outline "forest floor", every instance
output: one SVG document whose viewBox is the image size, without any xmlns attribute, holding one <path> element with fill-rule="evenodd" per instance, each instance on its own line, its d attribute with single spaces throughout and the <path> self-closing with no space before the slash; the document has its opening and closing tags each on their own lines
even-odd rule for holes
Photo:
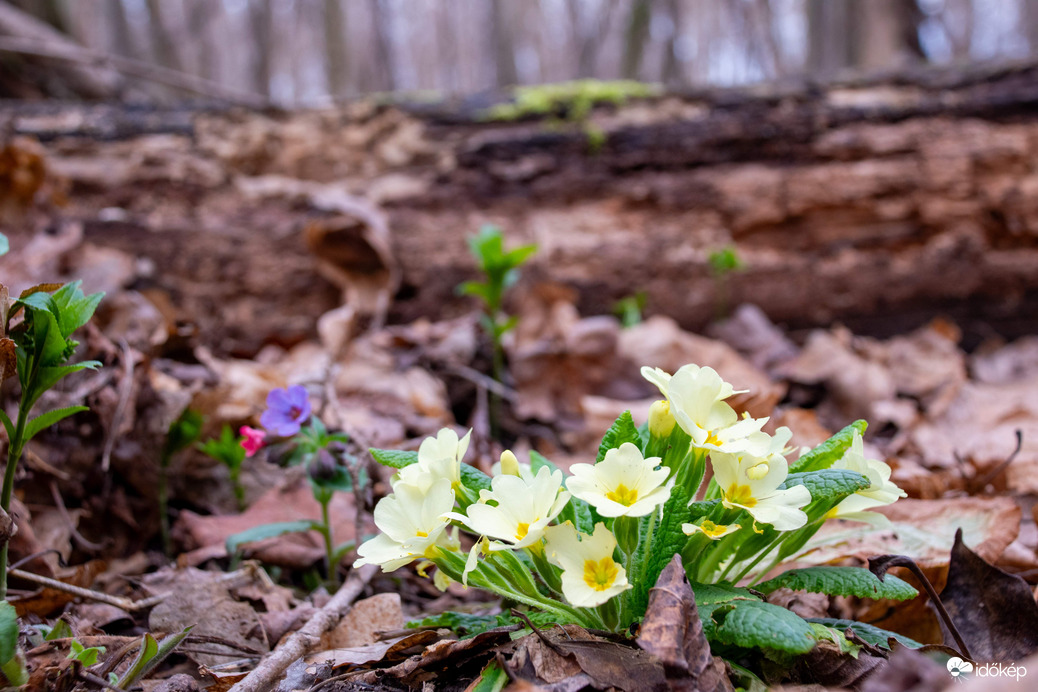
<svg viewBox="0 0 1038 692">
<path fill-rule="evenodd" d="M 237 150 L 199 158 L 168 133 L 130 140 L 56 138 L 43 145 L 23 139 L 12 144 L 42 167 L 31 196 L 1 200 L 12 251 L 0 260 L 0 278 L 13 294 L 37 283 L 83 279 L 84 290 L 106 292 L 95 319 L 80 332 L 82 355 L 104 363 L 50 393 L 40 406 L 86 405 L 90 409 L 35 438 L 17 478 L 12 562 L 22 570 L 108 595 L 107 601 L 12 577 L 11 601 L 26 624 L 66 619 L 79 642 L 109 651 L 99 673 L 127 666 L 143 632 L 170 633 L 194 626 L 187 641 L 144 689 L 191 689 L 176 673 L 191 674 L 210 690 L 226 690 L 329 603 L 319 579 L 324 546 L 315 532 L 270 537 L 228 554 L 227 538 L 266 523 L 318 518 L 321 513 L 302 472 L 274 445 L 243 465 L 244 508 L 239 510 L 226 467 L 192 447 L 168 460 L 173 550 L 163 553 L 156 491 L 169 427 L 189 408 L 204 416 L 202 441 L 259 421 L 269 390 L 302 383 L 327 427 L 344 431 L 371 480 L 358 492 L 337 494 L 330 508 L 336 543 L 371 533 L 371 508 L 388 490 L 390 471 L 369 460 L 367 448 L 412 450 L 444 426 L 474 430 L 468 461 L 487 471 L 503 449 L 538 451 L 562 468 L 593 460 L 602 434 L 625 409 L 644 423 L 656 390 L 638 374 L 644 364 L 672 372 L 688 362 L 711 366 L 743 393 L 731 400 L 736 409 L 792 429 L 794 447 L 814 446 L 857 418 L 869 421 L 868 456 L 886 460 L 908 497 L 883 510 L 893 524 L 882 528 L 857 525 L 810 559 L 863 564 L 874 554 L 910 554 L 940 591 L 947 579 L 955 533 L 985 561 L 1036 585 L 1038 570 L 1038 336 L 1006 337 L 937 308 L 920 327 L 881 337 L 855 334 L 843 326 L 777 326 L 751 302 L 727 305 L 720 287 L 706 300 L 721 316 L 698 335 L 657 311 L 626 326 L 613 314 L 583 314 L 596 302 L 553 275 L 551 263 L 535 259 L 507 302 L 519 325 L 505 342 L 508 365 L 500 436 L 490 437 L 490 349 L 475 306 L 460 299 L 416 302 L 397 273 L 397 246 L 377 208 L 341 194 L 329 203 L 306 175 L 231 180 L 217 162 L 257 153 L 254 123 L 235 131 Z M 460 640 L 440 629 L 401 632 L 408 621 L 444 611 L 491 612 L 500 606 L 455 584 L 443 592 L 409 568 L 387 575 L 352 571 L 349 558 L 337 566 L 356 602 L 278 688 L 312 690 L 333 675 L 362 672 L 320 689 L 359 689 L 359 685 L 464 689 L 493 656 L 526 656 L 540 684 L 558 690 L 581 669 L 549 669 L 547 654 L 504 635 Z M 928 644 L 945 639 L 925 596 L 903 604 L 789 594 L 781 604 L 824 616 L 857 618 Z M 28 652 L 32 689 L 71 689 L 78 681 L 60 643 L 39 645 Z M 910 672 L 940 690 L 951 678 L 905 655 L 892 655 L 877 689 L 913 690 Z M 989 622 L 973 635 L 998 640 L 1019 635 Z M 466 279 L 464 255 L 444 270 L 448 281 Z M 408 180 L 381 178 L 383 200 Z M 479 229 L 454 228 L 458 240 Z"/>
</svg>

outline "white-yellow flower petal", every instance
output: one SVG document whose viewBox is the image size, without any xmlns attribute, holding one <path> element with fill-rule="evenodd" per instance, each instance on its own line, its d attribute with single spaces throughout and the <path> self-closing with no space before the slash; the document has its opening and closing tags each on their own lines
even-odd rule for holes
<svg viewBox="0 0 1038 692">
<path fill-rule="evenodd" d="M 589 503 L 604 517 L 630 516 L 635 517 L 647 515 L 669 499 L 671 488 L 666 482 L 670 472 L 667 468 L 655 468 L 661 462 L 659 457 L 644 458 L 638 447 L 631 443 L 624 443 L 618 448 L 608 450 L 602 461 L 596 464 L 574 464 L 570 470 L 572 475 L 567 482 L 567 487 L 573 495 Z"/>
<path fill-rule="evenodd" d="M 570 604 L 579 607 L 593 607 L 604 603 L 616 595 L 633 587 L 627 582 L 625 569 L 612 558 L 617 541 L 612 533 L 601 523 L 597 524 L 593 536 L 579 535 L 570 522 L 561 525 L 549 527 L 546 533 L 547 541 L 546 552 L 550 560 L 564 569 L 561 578 L 563 595 Z"/>
</svg>

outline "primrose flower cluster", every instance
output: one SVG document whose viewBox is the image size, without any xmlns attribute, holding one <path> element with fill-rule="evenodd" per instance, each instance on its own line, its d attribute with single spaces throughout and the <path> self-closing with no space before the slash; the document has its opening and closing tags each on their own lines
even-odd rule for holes
<svg viewBox="0 0 1038 692">
<path fill-rule="evenodd" d="M 737 392 L 712 369 L 689 364 L 672 375 L 655 368 L 642 368 L 642 375 L 659 389 L 663 398 L 652 406 L 647 424 L 638 429 L 626 412 L 605 435 L 596 464 L 574 464 L 568 477 L 535 451 L 526 465 L 506 450 L 489 477 L 464 462 L 470 439 L 446 428 L 423 442 L 417 453 L 371 450 L 377 461 L 400 469 L 392 479 L 392 493 L 378 502 L 373 517 L 381 533 L 359 546 L 355 566 L 374 563 L 387 572 L 418 560 L 420 573 L 435 565 L 437 585 L 458 581 L 547 612 L 562 620 L 619 631 L 643 617 L 649 590 L 670 558 L 678 553 L 692 582 L 733 584 L 757 578 L 802 549 L 825 520 L 834 519 L 880 522 L 885 518 L 869 510 L 906 495 L 890 481 L 890 469 L 882 462 L 864 458 L 861 435 L 865 424 L 859 421 L 791 463 L 786 458 L 791 431 L 781 427 L 772 436 L 762 430 L 767 420 L 741 416 L 725 401 Z M 707 487 L 702 487 L 708 460 L 713 472 Z M 463 548 L 460 531 L 472 536 L 471 547 Z"/>
</svg>

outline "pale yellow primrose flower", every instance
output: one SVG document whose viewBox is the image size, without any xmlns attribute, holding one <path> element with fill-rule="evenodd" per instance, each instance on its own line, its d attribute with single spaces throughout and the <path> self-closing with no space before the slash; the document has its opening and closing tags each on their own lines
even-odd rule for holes
<svg viewBox="0 0 1038 692">
<path fill-rule="evenodd" d="M 469 446 L 471 430 L 459 440 L 456 432 L 449 428 L 442 428 L 436 437 L 428 437 L 420 444 L 417 462 L 401 469 L 396 475 L 393 481 L 394 489 L 399 482 L 415 485 L 424 491 L 439 478 L 447 478 L 455 489 L 461 485 L 461 461 Z"/>
<path fill-rule="evenodd" d="M 726 525 L 719 525 L 709 520 L 705 520 L 698 524 L 686 523 L 682 524 L 682 530 L 687 535 L 693 535 L 696 533 L 702 533 L 712 540 L 717 540 L 740 529 L 740 525 L 736 524 Z"/>
<path fill-rule="evenodd" d="M 571 467 L 567 487 L 574 496 L 591 504 L 602 517 L 616 517 L 623 516 L 638 517 L 647 515 L 669 498 L 673 482 L 664 485 L 670 472 L 668 468 L 655 469 L 662 459 L 658 457 L 644 458 L 638 447 L 631 443 L 623 443 L 620 447 L 608 450 L 602 461 L 596 464 L 576 464 Z"/>
<path fill-rule="evenodd" d="M 547 544 L 546 549 L 549 560 L 562 568 L 561 582 L 563 594 L 570 604 L 577 607 L 593 607 L 604 603 L 616 595 L 633 587 L 627 581 L 625 568 L 612 559 L 617 540 L 603 523 L 598 523 L 592 536 L 579 534 L 569 521 L 561 525 L 548 527 L 546 531 Z"/>
<path fill-rule="evenodd" d="M 891 504 L 900 498 L 907 497 L 907 493 L 890 481 L 891 471 L 890 467 L 882 461 L 865 459 L 863 441 L 859 433 L 855 430 L 851 446 L 840 460 L 835 462 L 831 468 L 850 470 L 866 476 L 870 482 L 869 487 L 858 491 L 843 500 L 827 514 L 827 518 L 836 518 L 873 524 L 883 526 L 889 524 L 889 519 L 881 514 L 865 510 Z"/>
<path fill-rule="evenodd" d="M 722 493 L 722 504 L 727 508 L 744 508 L 756 522 L 771 524 L 776 530 L 787 531 L 799 528 L 807 523 L 807 515 L 800 509 L 811 501 L 810 491 L 801 485 L 781 490 L 777 487 L 784 482 L 788 474 L 788 463 L 780 453 L 773 453 L 763 458 L 747 453 L 734 454 L 714 451 L 710 456 L 714 471 L 714 477 Z"/>
<path fill-rule="evenodd" d="M 669 403 L 669 408 L 677 423 L 692 439 L 692 446 L 713 451 L 736 452 L 744 451 L 759 444 L 760 431 L 767 419 L 740 418 L 732 407 L 723 401 L 737 392 L 730 383 L 725 382 L 713 368 L 689 364 L 681 367 L 673 376 L 658 368 L 642 367 L 641 374 L 648 380 L 657 386 Z"/>
<path fill-rule="evenodd" d="M 536 475 L 527 478 L 510 475 L 498 475 L 491 479 L 491 490 L 480 490 L 480 502 L 468 506 L 467 515 L 451 514 L 451 518 L 457 519 L 477 534 L 507 542 L 507 544 L 492 542 L 487 547 L 492 550 L 523 548 L 540 541 L 548 524 L 562 511 L 570 497 L 570 493 L 562 489 L 563 476 L 560 470 L 551 471 L 543 466 Z M 487 504 L 492 501 L 497 505 Z"/>
<path fill-rule="evenodd" d="M 421 557 L 435 557 L 435 546 L 448 540 L 445 531 L 451 520 L 448 516 L 455 503 L 454 491 L 446 477 L 433 481 L 425 491 L 420 486 L 407 483 L 397 483 L 394 487 L 394 493 L 380 500 L 373 513 L 374 520 L 381 533 L 358 547 L 358 557 L 353 567 L 369 564 L 381 565 L 383 572 L 390 572 Z"/>
</svg>

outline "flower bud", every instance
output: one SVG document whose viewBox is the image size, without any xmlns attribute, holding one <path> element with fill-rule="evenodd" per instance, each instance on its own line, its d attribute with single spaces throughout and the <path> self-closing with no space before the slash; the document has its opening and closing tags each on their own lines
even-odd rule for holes
<svg viewBox="0 0 1038 692">
<path fill-rule="evenodd" d="M 519 463 L 517 458 L 511 450 L 506 450 L 501 453 L 500 459 L 502 475 L 506 475 L 519 476 Z"/>
<path fill-rule="evenodd" d="M 336 476 L 339 469 L 339 465 L 337 460 L 333 454 L 326 449 L 322 449 L 317 452 L 316 457 L 309 464 L 308 471 L 311 478 L 318 483 L 332 481 Z"/>
<path fill-rule="evenodd" d="M 676 420 L 670 409 L 670 405 L 668 400 L 660 400 L 655 402 L 651 405 L 649 413 L 648 426 L 650 435 L 657 438 L 668 438 L 676 425 Z"/>
</svg>

